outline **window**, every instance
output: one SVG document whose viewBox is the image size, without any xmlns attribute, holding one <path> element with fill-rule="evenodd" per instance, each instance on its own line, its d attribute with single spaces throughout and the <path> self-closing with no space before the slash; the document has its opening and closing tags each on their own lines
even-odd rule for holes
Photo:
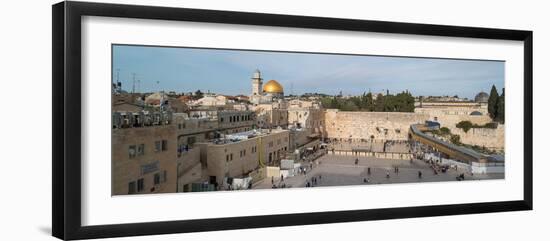
<svg viewBox="0 0 550 241">
<path fill-rule="evenodd" d="M 230 157 L 231 162 L 233 159 L 233 154 L 231 152 Z"/>
<path fill-rule="evenodd" d="M 165 183 L 167 180 L 167 172 L 165 169 L 162 174 L 161 182 Z"/>
<path fill-rule="evenodd" d="M 139 146 L 138 144 L 137 152 L 137 156 L 141 156 L 145 154 L 145 144 L 140 144 Z"/>
<path fill-rule="evenodd" d="M 167 149 L 167 140 L 162 140 L 162 151 L 166 151 Z"/>
<path fill-rule="evenodd" d="M 161 150 L 161 141 L 155 141 L 155 152 L 160 152 Z"/>
<path fill-rule="evenodd" d="M 226 155 L 226 162 L 229 162 L 229 155 Z"/>
<path fill-rule="evenodd" d="M 136 155 L 136 146 L 134 145 L 130 145 L 128 150 L 129 156 L 129 158 L 134 158 Z"/>
<path fill-rule="evenodd" d="M 128 194 L 132 194 L 136 193 L 136 183 L 137 182 L 133 181 L 129 183 L 128 188 Z"/>
<path fill-rule="evenodd" d="M 167 140 L 163 140 L 159 141 L 155 141 L 155 152 L 166 151 L 167 149 Z"/>
<path fill-rule="evenodd" d="M 137 192 L 140 192 L 144 190 L 144 179 L 142 178 L 138 180 L 137 183 Z"/>
<path fill-rule="evenodd" d="M 155 173 L 154 176 L 154 185 L 156 185 L 160 184 L 160 173 Z"/>
</svg>

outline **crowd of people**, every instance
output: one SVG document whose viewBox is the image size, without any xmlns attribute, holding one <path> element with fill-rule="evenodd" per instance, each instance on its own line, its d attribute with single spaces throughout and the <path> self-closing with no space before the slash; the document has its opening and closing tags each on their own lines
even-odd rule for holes
<svg viewBox="0 0 550 241">
<path fill-rule="evenodd" d="M 441 173 L 446 173 L 450 168 L 458 172 L 459 170 L 458 165 L 443 164 L 441 158 L 433 158 L 436 157 L 440 157 L 445 156 L 445 154 L 438 152 L 431 147 L 426 145 L 424 145 L 418 142 L 411 142 L 412 149 L 415 158 L 424 162 L 429 165 L 435 175 L 439 175 Z M 465 180 L 465 174 L 461 173 L 455 178 L 460 181 Z M 432 155 L 426 155 L 430 153 Z M 421 177 L 420 173 L 418 177 Z"/>
</svg>

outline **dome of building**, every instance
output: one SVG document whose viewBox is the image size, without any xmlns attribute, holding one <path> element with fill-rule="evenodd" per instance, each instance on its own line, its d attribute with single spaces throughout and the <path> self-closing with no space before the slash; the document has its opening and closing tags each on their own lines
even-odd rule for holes
<svg viewBox="0 0 550 241">
<path fill-rule="evenodd" d="M 479 116 L 484 115 L 480 112 L 478 111 L 474 111 L 470 113 L 470 115 L 475 116 Z"/>
<path fill-rule="evenodd" d="M 489 96 L 486 92 L 481 92 L 476 95 L 474 101 L 480 103 L 484 103 L 488 102 Z"/>
<path fill-rule="evenodd" d="M 263 92 L 268 93 L 273 93 L 282 94 L 283 92 L 283 88 L 281 84 L 280 84 L 275 80 L 269 80 L 263 87 Z"/>
</svg>

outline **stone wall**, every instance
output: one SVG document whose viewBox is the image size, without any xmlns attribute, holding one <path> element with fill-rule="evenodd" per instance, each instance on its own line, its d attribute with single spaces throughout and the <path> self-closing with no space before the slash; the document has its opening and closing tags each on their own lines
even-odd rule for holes
<svg viewBox="0 0 550 241">
<path fill-rule="evenodd" d="M 477 116 L 473 115 L 449 114 L 443 114 L 439 112 L 418 112 L 414 113 L 392 112 L 347 112 L 330 109 L 325 112 L 325 132 L 324 137 L 329 138 L 333 138 L 346 140 L 351 139 L 360 139 L 371 140 L 371 136 L 374 137 L 374 141 L 381 140 L 405 140 L 408 138 L 409 128 L 411 124 L 422 124 L 427 120 L 434 120 L 436 116 L 438 121 L 442 127 L 448 127 L 452 133 L 460 135 L 461 141 L 466 144 L 484 146 L 491 149 L 504 150 L 504 125 L 499 125 L 498 129 L 480 128 L 473 128 L 466 133 L 462 129 L 456 128 L 456 124 L 461 121 L 469 121 L 475 124 L 482 125 L 491 122 L 491 118 L 486 115 Z"/>
<path fill-rule="evenodd" d="M 407 140 L 409 129 L 411 124 L 423 124 L 430 117 L 426 114 L 419 113 L 389 112 L 347 112 L 330 109 L 325 112 L 325 127 L 326 131 L 324 136 L 328 138 L 357 139 L 361 139 L 370 140 L 373 136 L 375 140 Z"/>
<path fill-rule="evenodd" d="M 504 125 L 498 125 L 497 129 L 483 128 L 473 128 L 466 132 L 459 128 L 453 127 L 449 127 L 451 133 L 455 134 L 460 135 L 460 141 L 465 144 L 483 146 L 487 148 L 500 151 L 504 149 L 504 142 L 505 138 L 504 133 L 505 133 L 504 129 L 505 129 Z"/>
<path fill-rule="evenodd" d="M 482 125 L 492 121 L 487 111 L 487 107 L 481 105 L 479 106 L 442 106 L 420 107 L 415 108 L 415 113 L 423 114 L 427 114 L 429 116 L 429 120 L 437 121 L 443 126 L 448 126 L 446 127 L 454 126 L 461 121 L 469 121 L 473 123 Z M 482 115 L 472 115 L 473 112 L 478 112 Z"/>
</svg>

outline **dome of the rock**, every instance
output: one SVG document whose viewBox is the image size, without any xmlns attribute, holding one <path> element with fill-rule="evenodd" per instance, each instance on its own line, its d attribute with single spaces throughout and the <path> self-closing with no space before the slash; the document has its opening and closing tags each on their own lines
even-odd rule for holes
<svg viewBox="0 0 550 241">
<path fill-rule="evenodd" d="M 263 92 L 268 93 L 273 93 L 282 94 L 283 92 L 283 88 L 281 84 L 280 84 L 275 80 L 269 80 L 263 87 Z"/>
</svg>

